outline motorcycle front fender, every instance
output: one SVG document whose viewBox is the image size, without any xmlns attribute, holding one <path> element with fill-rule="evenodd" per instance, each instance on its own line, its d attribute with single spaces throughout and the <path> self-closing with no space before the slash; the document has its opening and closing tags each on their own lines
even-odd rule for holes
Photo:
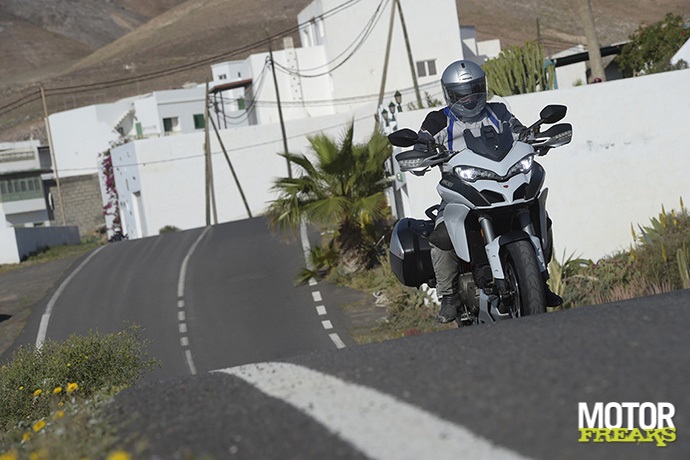
<svg viewBox="0 0 690 460">
<path fill-rule="evenodd" d="M 470 263 L 470 254 L 465 226 L 465 221 L 470 211 L 470 208 L 460 203 L 447 203 L 443 212 L 443 220 L 445 224 L 452 243 L 459 258 L 466 262 Z"/>
<path fill-rule="evenodd" d="M 543 272 L 546 268 L 541 247 L 541 243 L 537 237 L 529 235 L 527 232 L 517 231 L 499 236 L 489 243 L 485 248 L 494 279 L 505 279 L 501 258 L 502 248 L 508 244 L 516 241 L 523 240 L 529 241 L 534 248 L 539 270 Z"/>
</svg>

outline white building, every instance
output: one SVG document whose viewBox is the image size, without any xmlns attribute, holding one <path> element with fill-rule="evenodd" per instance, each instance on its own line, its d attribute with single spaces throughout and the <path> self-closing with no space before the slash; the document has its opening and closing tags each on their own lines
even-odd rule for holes
<svg viewBox="0 0 690 460">
<path fill-rule="evenodd" d="M 42 175 L 50 171 L 50 163 L 45 160 L 42 162 L 39 154 L 40 142 L 36 140 L 22 142 L 10 143 L 0 143 L 0 227 L 30 227 L 47 225 L 49 220 L 43 184 Z"/>
</svg>

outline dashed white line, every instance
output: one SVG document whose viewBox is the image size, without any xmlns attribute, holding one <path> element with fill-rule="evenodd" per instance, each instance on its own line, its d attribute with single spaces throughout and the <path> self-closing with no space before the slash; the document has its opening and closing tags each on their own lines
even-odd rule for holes
<svg viewBox="0 0 690 460">
<path fill-rule="evenodd" d="M 180 309 L 185 308 L 185 302 L 184 298 L 185 290 L 185 283 L 187 268 L 190 259 L 202 239 L 211 228 L 210 226 L 205 228 L 189 249 L 183 261 L 181 266 L 178 280 L 177 293 L 178 300 L 177 304 Z M 191 374 L 195 375 L 197 371 L 193 361 L 193 357 L 190 349 L 186 348 L 189 347 L 189 340 L 187 336 L 180 337 L 181 346 L 188 349 L 184 349 L 187 364 Z M 186 315 L 184 311 L 178 311 L 178 321 L 181 322 L 178 324 L 179 334 L 187 334 L 187 324 L 181 321 L 186 321 Z"/>
<path fill-rule="evenodd" d="M 338 349 L 341 349 L 346 347 L 345 343 L 342 340 L 337 333 L 331 333 L 333 334 L 329 334 L 329 336 Z"/>
<path fill-rule="evenodd" d="M 306 265 L 308 269 L 313 269 L 310 258 L 311 247 L 310 246 L 305 221 L 300 221 L 300 234 Z M 329 336 L 338 349 L 345 348 L 346 346 L 336 332 L 328 335 Z M 318 303 L 323 301 L 320 291 L 313 291 L 311 292 L 314 302 Z M 324 316 L 327 314 L 326 308 L 323 304 L 316 306 L 317 315 Z M 326 320 L 322 322 L 323 327 L 327 330 L 333 329 L 332 321 Z M 314 286 L 318 284 L 314 278 L 310 278 L 309 282 L 309 286 Z"/>
<path fill-rule="evenodd" d="M 455 460 L 459 458 L 525 460 L 524 456 L 481 437 L 462 426 L 443 419 L 432 413 L 389 395 L 368 387 L 338 379 L 333 376 L 293 364 L 269 362 L 253 364 L 218 371 L 243 379 L 271 397 L 283 400 L 318 422 L 335 435 L 349 443 L 366 456 L 373 459 L 411 459 L 427 458 Z"/>
</svg>

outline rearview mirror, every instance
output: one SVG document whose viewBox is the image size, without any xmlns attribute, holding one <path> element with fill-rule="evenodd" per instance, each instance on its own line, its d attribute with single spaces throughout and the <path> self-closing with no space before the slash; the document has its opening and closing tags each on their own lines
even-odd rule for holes
<svg viewBox="0 0 690 460">
<path fill-rule="evenodd" d="M 408 128 L 403 129 L 399 130 L 392 133 L 388 136 L 389 141 L 392 145 L 400 147 L 409 147 L 414 145 L 418 139 L 418 136 L 416 132 Z"/>
<path fill-rule="evenodd" d="M 540 113 L 540 117 L 544 122 L 549 124 L 557 122 L 561 120 L 565 117 L 567 111 L 567 107 L 562 105 L 547 105 Z"/>
</svg>

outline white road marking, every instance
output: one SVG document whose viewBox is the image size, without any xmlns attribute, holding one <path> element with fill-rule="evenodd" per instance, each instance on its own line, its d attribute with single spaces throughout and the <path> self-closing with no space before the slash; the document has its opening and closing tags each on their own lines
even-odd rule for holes
<svg viewBox="0 0 690 460">
<path fill-rule="evenodd" d="M 455 460 L 459 458 L 521 460 L 526 458 L 475 434 L 462 426 L 450 422 L 422 409 L 371 388 L 341 380 L 335 377 L 294 364 L 270 362 L 247 365 L 218 371 L 241 378 L 269 396 L 281 399 L 317 421 L 334 434 L 348 442 L 371 459 L 394 459 L 398 460 L 427 458 Z"/>
<path fill-rule="evenodd" d="M 189 249 L 185 257 L 181 266 L 178 282 L 178 298 L 183 299 L 184 297 L 184 290 L 187 267 L 191 256 L 196 249 L 201 240 L 210 229 L 212 227 L 208 226 L 204 230 Z"/>
<path fill-rule="evenodd" d="M 345 343 L 342 340 L 337 333 L 332 333 L 328 335 L 339 350 L 346 347 Z"/>
<path fill-rule="evenodd" d="M 179 274 L 177 291 L 178 303 L 177 302 L 179 308 L 184 308 L 185 304 L 184 296 L 185 292 L 185 283 L 188 263 L 192 255 L 195 251 L 200 242 L 205 235 L 212 227 L 208 226 L 204 230 L 194 242 L 188 251 L 182 263 Z M 196 375 L 196 369 L 190 349 L 186 349 L 185 352 L 186 361 L 191 374 Z M 187 327 L 185 323 L 180 323 L 178 327 L 180 334 L 187 334 Z M 187 337 L 181 337 L 181 344 L 183 348 L 189 346 L 189 341 Z M 184 311 L 178 311 L 178 321 L 184 321 L 186 316 Z"/>
<path fill-rule="evenodd" d="M 185 353 L 185 354 L 188 366 L 192 375 L 194 375 L 197 373 L 193 360 L 191 350 L 187 349 L 186 348 Z"/>
<path fill-rule="evenodd" d="M 305 222 L 302 220 L 300 223 L 300 236 L 306 265 L 308 269 L 313 270 L 310 257 L 311 248 L 309 242 L 307 230 Z M 345 344 L 336 332 L 328 335 L 339 350 L 346 347 Z M 327 314 L 326 307 L 323 305 L 318 305 L 316 308 L 318 316 L 324 316 Z M 322 296 L 320 291 L 312 291 L 312 295 L 314 302 L 322 302 Z M 322 321 L 322 324 L 327 331 L 333 328 L 331 321 Z M 310 278 L 309 283 L 310 286 L 315 286 L 317 283 L 314 278 Z"/>
<path fill-rule="evenodd" d="M 45 311 L 41 319 L 35 344 L 36 348 L 41 348 L 47 334 L 47 330 L 51 315 L 55 305 L 59 297 L 69 283 L 82 269 L 96 254 L 102 250 L 105 246 L 101 246 L 94 251 L 63 281 L 54 293 L 48 303 Z"/>
</svg>

